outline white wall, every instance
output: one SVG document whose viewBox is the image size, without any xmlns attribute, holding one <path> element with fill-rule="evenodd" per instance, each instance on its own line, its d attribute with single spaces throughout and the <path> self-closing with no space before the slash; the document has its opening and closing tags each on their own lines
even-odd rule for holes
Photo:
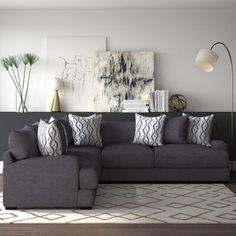
<svg viewBox="0 0 236 236">
<path fill-rule="evenodd" d="M 156 52 L 156 87 L 160 89 L 169 89 L 171 93 L 183 93 L 188 99 L 189 104 L 188 111 L 225 111 L 230 110 L 230 85 L 228 59 L 224 50 L 220 47 L 216 49 L 220 57 L 215 71 L 209 75 L 199 71 L 192 65 L 199 48 L 208 47 L 214 42 L 219 40 L 225 42 L 231 50 L 233 56 L 236 61 L 236 29 L 234 25 L 236 21 L 236 10 L 99 10 L 35 11 L 0 11 L 0 56 L 29 52 L 33 52 L 40 56 L 40 63 L 34 68 L 30 93 L 30 111 L 45 111 L 45 105 L 44 85 L 45 75 L 46 49 L 46 36 L 107 36 L 108 50 L 152 50 Z M 15 92 L 12 84 L 5 71 L 0 71 L 0 111 L 15 111 Z"/>
</svg>

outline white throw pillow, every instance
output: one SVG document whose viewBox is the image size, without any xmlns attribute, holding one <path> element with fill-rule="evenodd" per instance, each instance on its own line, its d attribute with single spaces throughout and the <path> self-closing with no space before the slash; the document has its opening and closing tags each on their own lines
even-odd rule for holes
<svg viewBox="0 0 236 236">
<path fill-rule="evenodd" d="M 48 123 L 45 121 L 41 119 L 38 126 L 38 144 L 40 152 L 42 156 L 55 156 L 62 155 L 62 145 L 61 136 L 58 128 L 56 124 L 57 123 L 52 122 Z"/>
<path fill-rule="evenodd" d="M 162 146 L 163 144 L 163 132 L 165 121 L 165 119 L 166 115 L 164 115 L 156 117 L 147 117 L 137 114 L 135 114 L 135 134 L 133 143 L 154 146 Z"/>
<path fill-rule="evenodd" d="M 211 147 L 211 135 L 213 122 L 214 116 L 213 114 L 209 116 L 200 117 L 196 117 L 189 115 L 189 122 L 188 131 L 187 142 L 191 144 L 197 144 L 206 146 Z M 183 116 L 185 116 L 188 114 L 183 113 Z"/>
<path fill-rule="evenodd" d="M 101 140 L 100 130 L 102 115 L 98 115 L 98 116 L 95 114 L 91 116 L 87 117 L 81 117 L 76 115 L 70 114 L 68 116 L 70 125 L 72 129 L 72 133 L 75 145 L 89 145 L 93 146 L 102 147 L 102 138 Z"/>
</svg>

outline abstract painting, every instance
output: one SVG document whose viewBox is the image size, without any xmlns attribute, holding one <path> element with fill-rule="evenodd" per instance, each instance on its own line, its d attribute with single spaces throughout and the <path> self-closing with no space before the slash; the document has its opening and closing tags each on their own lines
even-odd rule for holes
<svg viewBox="0 0 236 236">
<path fill-rule="evenodd" d="M 125 52 L 111 52 L 97 52 L 95 63 L 95 76 L 96 80 L 94 86 L 94 101 L 95 111 L 118 112 L 122 111 L 122 101 L 126 99 L 143 100 L 148 100 L 150 92 L 154 91 L 154 52 L 149 51 Z"/>
<path fill-rule="evenodd" d="M 50 82 L 54 77 L 60 78 L 63 82 L 63 89 L 59 91 L 62 108 L 63 111 L 94 111 L 94 84 L 95 80 L 94 73 L 94 64 L 96 53 L 97 52 L 106 50 L 106 37 L 101 37 L 49 37 L 47 40 L 47 79 L 46 86 L 47 90 L 46 97 L 46 107 L 48 111 L 51 105 L 53 92 L 50 87 Z"/>
</svg>

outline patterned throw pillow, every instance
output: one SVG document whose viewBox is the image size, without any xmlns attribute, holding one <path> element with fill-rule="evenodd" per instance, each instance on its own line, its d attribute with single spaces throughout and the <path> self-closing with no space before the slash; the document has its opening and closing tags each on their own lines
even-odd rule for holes
<svg viewBox="0 0 236 236">
<path fill-rule="evenodd" d="M 166 115 L 164 115 L 156 117 L 147 117 L 137 114 L 135 114 L 135 132 L 133 144 L 134 143 L 153 146 L 162 146 L 163 144 L 163 131 L 165 120 Z"/>
<path fill-rule="evenodd" d="M 98 115 L 98 116 L 95 114 L 91 116 L 87 117 L 81 117 L 76 115 L 70 114 L 68 116 L 70 124 L 72 129 L 72 133 L 75 145 L 89 145 L 93 146 L 102 147 L 102 140 L 100 134 L 100 129 L 102 117 L 102 115 Z"/>
<path fill-rule="evenodd" d="M 211 147 L 211 133 L 214 116 L 213 114 L 209 116 L 199 117 L 189 116 L 189 120 L 188 133 L 187 142 L 193 144 L 197 144 L 206 146 Z M 186 116 L 186 114 L 182 114 L 185 116 Z"/>
<path fill-rule="evenodd" d="M 62 154 L 66 154 L 68 150 L 68 136 L 67 131 L 65 126 L 61 120 L 57 118 L 55 118 L 52 116 L 49 121 L 49 123 L 54 122 L 57 126 L 58 129 L 61 137 L 62 153 Z"/>
<path fill-rule="evenodd" d="M 41 119 L 38 126 L 38 144 L 40 152 L 42 156 L 57 156 L 62 155 L 62 143 L 60 133 L 58 128 L 55 122 L 52 122 L 48 123 L 45 121 Z"/>
</svg>

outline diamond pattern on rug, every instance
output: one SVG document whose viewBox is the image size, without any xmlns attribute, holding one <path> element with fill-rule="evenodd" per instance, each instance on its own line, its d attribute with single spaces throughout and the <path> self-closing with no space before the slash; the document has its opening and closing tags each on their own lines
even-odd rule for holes
<svg viewBox="0 0 236 236">
<path fill-rule="evenodd" d="M 174 223 L 236 223 L 236 195 L 222 184 L 100 184 L 98 190 L 94 208 L 91 210 L 65 209 L 37 209 L 15 210 L 5 210 L 2 200 L 2 193 L 0 193 L 0 223 L 69 223 L 73 224 L 86 223 Z"/>
</svg>

